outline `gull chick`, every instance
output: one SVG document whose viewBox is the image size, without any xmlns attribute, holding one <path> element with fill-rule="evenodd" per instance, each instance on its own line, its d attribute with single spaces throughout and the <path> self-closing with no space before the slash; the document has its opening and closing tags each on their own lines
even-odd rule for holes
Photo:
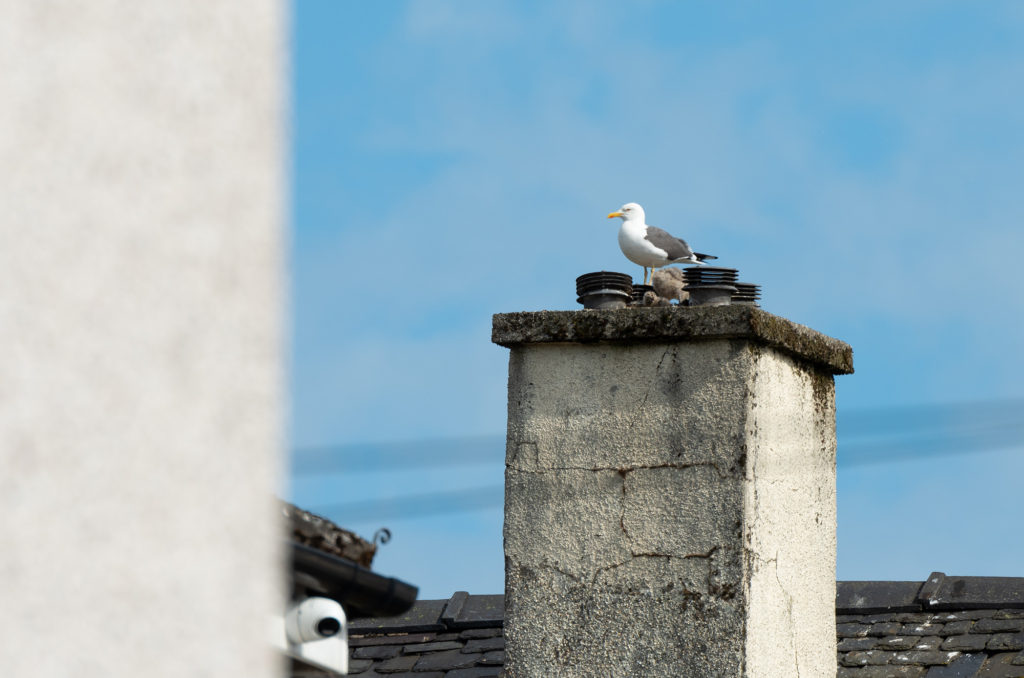
<svg viewBox="0 0 1024 678">
<path fill-rule="evenodd" d="M 623 220 L 618 235 L 619 246 L 628 259 L 644 268 L 644 285 L 648 284 L 648 269 L 654 270 L 667 264 L 676 263 L 704 265 L 705 260 L 718 258 L 715 256 L 694 252 L 684 240 L 678 238 L 659 228 L 647 225 L 643 208 L 638 203 L 627 203 L 617 211 L 608 214 L 608 218 L 619 217 Z"/>
</svg>

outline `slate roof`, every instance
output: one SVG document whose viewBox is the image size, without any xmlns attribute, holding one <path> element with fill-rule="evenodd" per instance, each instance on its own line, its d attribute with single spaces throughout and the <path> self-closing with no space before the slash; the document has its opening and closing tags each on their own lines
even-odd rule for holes
<svg viewBox="0 0 1024 678">
<path fill-rule="evenodd" d="M 935 572 L 923 582 L 837 582 L 838 678 L 1024 678 L 1024 578 L 950 577 Z M 484 678 L 500 676 L 504 658 L 502 631 L 503 597 L 471 595 L 460 591 L 447 600 L 418 601 L 405 615 L 390 618 L 358 619 L 350 621 L 350 674 L 365 678 Z"/>
<path fill-rule="evenodd" d="M 350 661 L 349 674 L 367 678 L 386 675 L 395 678 L 487 678 L 499 676 L 505 659 L 502 632 L 504 597 L 500 595 L 470 595 L 465 592 L 456 592 L 450 599 L 419 601 L 405 614 L 397 617 L 351 620 L 349 626 Z"/>
<path fill-rule="evenodd" d="M 838 678 L 1024 678 L 1024 578 L 970 577 L 951 577 L 936 571 L 923 582 L 839 582 L 837 589 Z"/>
</svg>

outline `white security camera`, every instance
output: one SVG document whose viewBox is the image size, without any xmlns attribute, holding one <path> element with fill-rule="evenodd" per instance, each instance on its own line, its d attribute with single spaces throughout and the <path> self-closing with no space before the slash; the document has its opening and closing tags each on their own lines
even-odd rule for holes
<svg viewBox="0 0 1024 678">
<path fill-rule="evenodd" d="M 285 629 L 288 642 L 296 645 L 334 637 L 345 630 L 346 616 L 340 604 L 334 600 L 322 597 L 310 597 L 289 607 L 285 615 Z"/>
</svg>

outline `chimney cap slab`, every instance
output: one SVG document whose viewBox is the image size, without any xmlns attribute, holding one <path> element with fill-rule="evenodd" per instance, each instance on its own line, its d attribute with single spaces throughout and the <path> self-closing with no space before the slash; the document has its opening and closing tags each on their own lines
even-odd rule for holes
<svg viewBox="0 0 1024 678">
<path fill-rule="evenodd" d="M 653 307 L 616 310 L 545 311 L 494 314 L 492 328 L 492 342 L 508 348 L 524 345 L 546 343 L 668 343 L 684 341 L 726 339 L 746 339 L 771 347 L 812 363 L 833 374 L 849 374 L 853 372 L 853 349 L 846 343 L 756 307 L 741 304 L 709 307 Z"/>
</svg>

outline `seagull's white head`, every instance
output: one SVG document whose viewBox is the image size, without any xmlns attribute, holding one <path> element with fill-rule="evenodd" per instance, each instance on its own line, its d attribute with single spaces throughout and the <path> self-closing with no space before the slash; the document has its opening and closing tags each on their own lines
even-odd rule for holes
<svg viewBox="0 0 1024 678">
<path fill-rule="evenodd" d="M 645 215 L 643 208 L 638 203 L 627 203 L 621 207 L 618 211 L 608 214 L 608 218 L 619 217 L 626 221 L 630 221 L 639 220 L 640 224 L 644 223 Z"/>
</svg>

